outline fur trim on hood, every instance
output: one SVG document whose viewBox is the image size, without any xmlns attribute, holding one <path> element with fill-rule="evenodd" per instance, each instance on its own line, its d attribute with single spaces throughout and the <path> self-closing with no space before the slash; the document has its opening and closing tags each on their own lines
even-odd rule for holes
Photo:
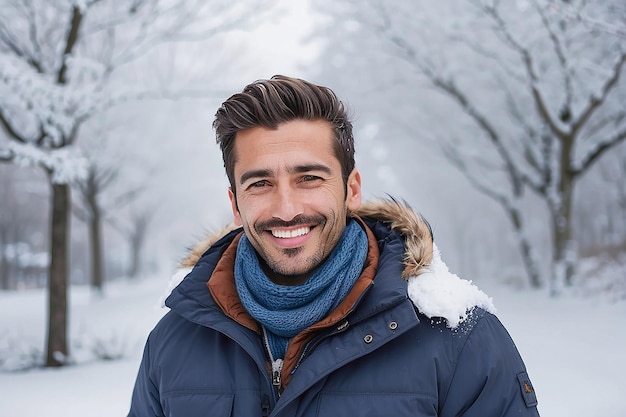
<svg viewBox="0 0 626 417">
<path fill-rule="evenodd" d="M 433 235 L 430 226 L 426 220 L 406 203 L 391 199 L 382 199 L 364 203 L 354 214 L 359 216 L 389 223 L 390 227 L 405 238 L 404 270 L 402 275 L 407 281 L 407 292 L 409 297 L 420 312 L 432 319 L 444 318 L 449 328 L 455 328 L 465 320 L 474 308 L 479 307 L 495 314 L 495 308 L 491 299 L 471 282 L 460 278 L 456 275 L 449 272 L 448 268 L 441 258 L 439 250 L 433 242 Z M 185 277 L 207 249 L 224 235 L 236 228 L 235 224 L 230 224 L 222 230 L 208 237 L 195 246 L 181 262 L 179 271 L 173 276 L 167 294 Z"/>
</svg>

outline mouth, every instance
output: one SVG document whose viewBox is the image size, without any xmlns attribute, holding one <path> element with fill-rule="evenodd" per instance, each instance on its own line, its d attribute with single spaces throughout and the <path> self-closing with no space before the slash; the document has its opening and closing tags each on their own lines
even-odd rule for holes
<svg viewBox="0 0 626 417">
<path fill-rule="evenodd" d="M 308 243 L 315 235 L 315 230 L 321 227 L 325 224 L 325 219 L 321 216 L 299 216 L 287 222 L 276 219 L 264 222 L 260 222 L 255 225 L 255 229 L 258 234 L 266 236 L 272 244 L 279 248 L 286 249 L 293 249 L 302 247 Z"/>
<path fill-rule="evenodd" d="M 302 226 L 304 227 L 299 227 L 295 229 L 290 230 L 280 229 L 271 229 L 270 231 L 272 235 L 276 238 L 283 239 L 288 239 L 295 238 L 306 235 L 311 231 L 311 227 L 307 226 Z"/>
</svg>

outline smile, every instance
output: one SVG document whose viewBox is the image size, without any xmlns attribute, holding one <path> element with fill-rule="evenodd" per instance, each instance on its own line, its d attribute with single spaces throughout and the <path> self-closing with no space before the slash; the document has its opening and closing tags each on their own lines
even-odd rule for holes
<svg viewBox="0 0 626 417">
<path fill-rule="evenodd" d="M 299 237 L 307 234 L 311 231 L 310 227 L 302 227 L 292 230 L 276 230 L 272 229 L 271 232 L 274 237 L 283 239 Z"/>
</svg>

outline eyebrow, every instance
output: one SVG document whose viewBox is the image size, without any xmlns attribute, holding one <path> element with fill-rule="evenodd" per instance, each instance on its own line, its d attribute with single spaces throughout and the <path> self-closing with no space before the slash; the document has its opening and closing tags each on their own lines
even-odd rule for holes
<svg viewBox="0 0 626 417">
<path fill-rule="evenodd" d="M 247 181 L 252 178 L 270 177 L 273 176 L 272 172 L 271 170 L 263 169 L 258 169 L 260 170 L 255 170 L 244 172 L 240 178 L 240 185 L 242 185 Z"/>
<path fill-rule="evenodd" d="M 287 168 L 287 172 L 290 174 L 305 173 L 309 172 L 320 171 L 328 175 L 332 174 L 332 170 L 328 166 L 321 164 L 317 164 L 309 164 L 299 165 Z M 273 171 L 268 169 L 260 169 L 248 171 L 242 174 L 240 178 L 240 184 L 243 185 L 247 181 L 254 178 L 272 177 L 275 175 Z"/>
<path fill-rule="evenodd" d="M 304 165 L 300 165 L 293 167 L 288 168 L 288 172 L 291 174 L 298 173 L 303 173 L 315 171 L 319 171 L 323 172 L 328 175 L 332 174 L 332 170 L 328 166 L 321 164 L 306 164 Z"/>
</svg>

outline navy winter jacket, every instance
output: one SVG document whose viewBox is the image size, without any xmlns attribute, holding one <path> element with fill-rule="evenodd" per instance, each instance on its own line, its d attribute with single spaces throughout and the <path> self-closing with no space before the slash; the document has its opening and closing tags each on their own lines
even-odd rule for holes
<svg viewBox="0 0 626 417">
<path fill-rule="evenodd" d="M 520 355 L 506 330 L 494 315 L 477 308 L 456 329 L 450 329 L 443 319 L 429 318 L 419 312 L 408 297 L 406 280 L 401 279 L 404 239 L 384 223 L 365 221 L 378 239 L 380 254 L 377 273 L 374 282 L 342 324 L 319 335 L 309 343 L 284 392 L 279 396 L 272 384 L 265 349 L 260 335 L 225 316 L 207 289 L 206 283 L 221 255 L 237 232 L 232 232 L 215 243 L 200 259 L 191 272 L 171 294 L 165 303 L 171 310 L 162 319 L 148 337 L 133 394 L 129 417 L 168 416 L 177 417 L 224 416 L 252 417 L 259 416 L 293 417 L 332 416 L 493 417 L 538 416 L 536 397 Z"/>
</svg>

